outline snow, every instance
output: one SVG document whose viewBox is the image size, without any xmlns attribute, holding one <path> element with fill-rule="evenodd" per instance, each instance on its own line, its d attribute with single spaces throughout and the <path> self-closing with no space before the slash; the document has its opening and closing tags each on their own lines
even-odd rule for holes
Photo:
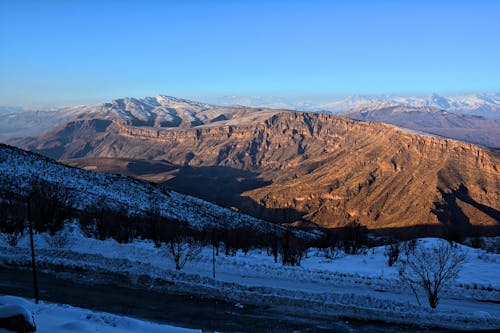
<svg viewBox="0 0 500 333">
<path fill-rule="evenodd" d="M 436 326 L 453 329 L 500 328 L 500 255 L 464 246 L 457 245 L 457 250 L 466 254 L 467 261 L 457 280 L 449 285 L 442 293 L 440 304 L 436 310 L 432 310 L 425 304 L 418 306 L 413 294 L 399 280 L 398 266 L 388 267 L 384 247 L 369 249 L 366 254 L 352 255 L 343 255 L 335 259 L 326 259 L 320 250 L 311 248 L 299 267 L 284 266 L 275 262 L 264 250 L 254 249 L 246 255 L 239 251 L 236 256 L 216 256 L 216 280 L 212 279 L 212 248 L 205 247 L 199 256 L 188 263 L 182 271 L 176 271 L 174 263 L 165 246 L 156 249 L 150 241 L 137 241 L 127 244 L 120 244 L 111 239 L 103 241 L 85 238 L 74 224 L 66 230 L 68 241 L 64 249 L 51 247 L 47 235 L 36 235 L 35 241 L 39 268 L 47 272 L 64 269 L 69 273 L 84 270 L 91 276 L 96 276 L 92 283 L 105 283 L 151 289 L 159 292 L 182 293 L 225 299 L 241 306 L 256 305 L 296 311 L 303 314 L 320 314 L 335 317 L 342 316 L 368 320 L 383 320 L 394 323 Z M 15 248 L 0 244 L 0 266 L 30 266 L 29 241 L 25 236 Z M 418 241 L 423 246 L 433 246 L 444 240 L 429 238 Z M 117 273 L 122 277 L 111 281 L 102 280 L 107 273 Z M 422 293 L 421 300 L 426 299 Z"/>
<path fill-rule="evenodd" d="M 201 332 L 201 331 L 153 323 L 127 317 L 101 312 L 96 312 L 63 304 L 58 304 L 43 302 L 36 304 L 31 300 L 18 297 L 8 296 L 0 296 L 0 309 L 9 308 L 23 310 L 27 313 L 32 313 L 35 319 L 37 332 L 44 333 L 91 332 L 104 332 L 115 333 L 142 332 L 146 333 L 151 332 L 176 332 L 180 333 Z M 3 330 L 3 332 L 11 332 L 9 331 Z"/>
<path fill-rule="evenodd" d="M 22 306 L 17 304 L 13 304 L 1 305 L 1 302 L 0 304 L 0 318 L 6 318 L 13 317 L 18 315 L 22 315 L 26 321 L 34 325 L 32 314 Z"/>
</svg>

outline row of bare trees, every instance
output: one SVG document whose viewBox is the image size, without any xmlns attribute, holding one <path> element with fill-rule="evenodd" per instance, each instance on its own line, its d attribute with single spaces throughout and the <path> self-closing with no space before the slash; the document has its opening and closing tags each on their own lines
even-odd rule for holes
<svg viewBox="0 0 500 333">
<path fill-rule="evenodd" d="M 366 249 L 371 245 L 368 235 L 368 229 L 357 221 L 352 221 L 342 228 L 323 230 L 323 236 L 315 240 L 311 245 L 322 250 L 327 258 L 337 258 L 341 253 L 350 254 L 359 254 L 366 251 Z"/>
<path fill-rule="evenodd" d="M 66 220 L 70 218 L 77 218 L 83 231 L 88 236 L 103 240 L 111 237 L 124 244 L 136 238 L 151 239 L 157 247 L 165 247 L 175 263 L 175 269 L 181 270 L 189 260 L 198 257 L 203 246 L 212 245 L 214 249 L 214 255 L 219 255 L 219 248 L 223 249 L 225 254 L 234 256 L 240 250 L 245 254 L 252 248 L 267 249 L 267 253 L 273 257 L 275 262 L 279 261 L 284 265 L 299 266 L 311 246 L 323 248 L 326 255 L 334 258 L 341 252 L 348 254 L 357 254 L 363 252 L 369 244 L 367 229 L 355 221 L 343 228 L 333 231 L 325 231 L 323 236 L 313 241 L 306 240 L 291 230 L 277 226 L 264 232 L 246 226 L 230 227 L 223 223 L 219 228 L 212 226 L 201 230 L 193 229 L 185 222 L 162 217 L 158 211 L 152 211 L 145 215 L 130 215 L 126 210 L 112 209 L 102 200 L 82 212 L 73 210 L 70 196 L 65 188 L 59 184 L 34 179 L 28 192 L 23 195 L 18 191 L 8 191 L 3 186 L 0 195 L 0 231 L 10 245 L 15 246 L 25 231 L 28 221 L 35 232 L 46 232 L 52 236 L 62 229 Z M 387 246 L 386 253 L 389 267 L 400 261 L 399 270 L 401 280 L 409 286 L 420 304 L 417 289 L 421 288 L 426 292 L 430 307 L 435 308 L 439 302 L 439 295 L 445 285 L 457 277 L 461 267 L 465 261 L 465 256 L 448 243 L 444 242 L 434 247 L 416 246 L 415 240 L 403 243 L 395 242 Z"/>
<path fill-rule="evenodd" d="M 245 255 L 250 248 L 266 248 L 268 255 L 272 255 L 276 264 L 279 260 L 283 265 L 299 266 L 310 246 L 319 246 L 332 253 L 358 254 L 363 252 L 369 244 L 367 237 L 367 230 L 355 222 L 340 231 L 329 231 L 322 237 L 311 242 L 299 237 L 289 229 L 275 227 L 270 231 L 263 233 L 245 227 L 219 229 L 212 227 L 200 231 L 192 229 L 184 222 L 151 216 L 146 224 L 140 223 L 136 225 L 142 225 L 142 237 L 154 240 L 157 247 L 165 246 L 171 255 L 177 270 L 181 270 L 187 262 L 199 256 L 203 246 L 212 245 L 218 257 L 221 243 L 226 256 L 234 255 L 241 249 Z M 392 266 L 399 261 L 399 272 L 402 282 L 406 284 L 414 294 L 419 305 L 421 305 L 417 290 L 421 287 L 427 296 L 429 304 L 432 308 L 436 308 L 439 302 L 439 295 L 445 286 L 456 278 L 465 260 L 465 256 L 452 243 L 442 242 L 433 247 L 417 246 L 416 239 L 404 242 L 396 242 L 388 245 L 385 254 L 388 258 L 388 265 Z"/>
<path fill-rule="evenodd" d="M 333 248 L 340 247 L 347 253 L 358 253 L 365 243 L 366 229 L 355 223 L 343 229 L 341 233 L 329 234 L 313 244 L 299 236 L 296 232 L 277 226 L 265 232 L 244 226 L 234 227 L 222 222 L 220 227 L 212 226 L 202 230 L 193 230 L 185 222 L 162 217 L 157 210 L 149 212 L 145 215 L 132 215 L 123 209 L 111 209 L 104 199 L 98 199 L 97 203 L 80 212 L 71 209 L 70 197 L 65 189 L 57 184 L 39 181 L 32 183 L 32 188 L 27 196 L 21 196 L 5 191 L 1 193 L 0 210 L 2 218 L 0 230 L 7 238 L 8 244 L 15 245 L 24 233 L 29 204 L 35 232 L 47 232 L 52 236 L 63 227 L 66 219 L 77 218 L 82 230 L 87 236 L 102 240 L 112 238 L 121 243 L 127 243 L 136 238 L 151 239 L 158 248 L 163 244 L 170 248 L 173 257 L 178 258 L 182 248 L 191 249 L 196 253 L 197 244 L 205 245 L 214 243 L 217 256 L 221 247 L 225 254 L 234 256 L 239 249 L 245 254 L 252 248 L 266 248 L 269 255 L 273 256 L 275 262 L 279 261 L 284 265 L 299 266 L 309 247 L 321 245 Z M 181 242 L 191 246 L 180 246 Z M 194 255 L 188 255 L 188 260 Z M 175 265 L 181 268 L 184 265 Z"/>
<path fill-rule="evenodd" d="M 0 231 L 4 236 L 10 245 L 15 246 L 23 235 L 26 229 L 28 222 L 32 223 L 33 230 L 37 232 L 47 232 L 53 236 L 58 231 L 62 229 L 65 221 L 72 215 L 72 207 L 68 193 L 66 189 L 60 184 L 48 182 L 40 179 L 35 179 L 30 183 L 30 187 L 24 195 L 18 194 L 22 191 L 15 191 L 2 187 L 0 191 L 0 217 L 1 215 Z"/>
<path fill-rule="evenodd" d="M 72 207 L 67 190 L 60 184 L 50 182 L 36 178 L 32 180 L 28 189 L 23 191 L 9 184 L 5 184 L 5 179 L 0 179 L 0 233 L 5 236 L 8 243 L 13 246 L 17 244 L 27 226 L 29 232 L 34 291 L 34 298 L 37 304 L 39 300 L 39 296 L 37 278 L 37 270 L 34 240 L 33 236 L 35 231 L 42 232 L 47 232 L 50 236 L 54 236 L 64 225 L 65 220 L 70 216 Z"/>
</svg>

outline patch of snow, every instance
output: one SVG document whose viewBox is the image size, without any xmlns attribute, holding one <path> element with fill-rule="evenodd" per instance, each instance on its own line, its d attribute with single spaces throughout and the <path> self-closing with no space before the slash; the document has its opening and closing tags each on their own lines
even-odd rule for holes
<svg viewBox="0 0 500 333">
<path fill-rule="evenodd" d="M 196 330 L 164 325 L 122 316 L 101 312 L 96 312 L 63 304 L 58 304 L 46 302 L 41 302 L 37 304 L 30 300 L 18 297 L 10 296 L 0 296 L 0 309 L 1 308 L 9 307 L 14 309 L 18 308 L 25 309 L 26 313 L 34 315 L 37 332 L 63 333 L 74 332 L 83 332 L 132 333 L 141 332 L 145 333 L 162 332 L 182 333 L 201 332 L 201 330 Z M 7 304 L 2 307 L 1 304 Z"/>
<path fill-rule="evenodd" d="M 19 315 L 23 316 L 25 320 L 34 326 L 33 317 L 32 315 L 25 307 L 18 304 L 9 304 L 5 305 L 0 305 L 0 318 L 7 318 Z"/>
</svg>

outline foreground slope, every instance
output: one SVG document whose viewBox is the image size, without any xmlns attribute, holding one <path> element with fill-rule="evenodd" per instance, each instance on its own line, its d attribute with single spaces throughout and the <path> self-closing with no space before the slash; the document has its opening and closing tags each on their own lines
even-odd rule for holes
<svg viewBox="0 0 500 333">
<path fill-rule="evenodd" d="M 234 256 L 216 256 L 216 275 L 213 279 L 212 247 L 206 247 L 186 265 L 182 272 L 176 271 L 172 257 L 165 247 L 159 248 L 149 241 L 136 241 L 126 244 L 120 244 L 111 239 L 103 241 L 84 237 L 78 229 L 66 230 L 67 243 L 64 248 L 50 246 L 48 234 L 36 234 L 38 268 L 54 276 L 54 283 L 50 277 L 43 282 L 44 300 L 53 300 L 62 289 L 77 295 L 82 290 L 100 290 L 104 294 L 116 292 L 121 295 L 115 297 L 97 297 L 104 305 L 98 305 L 101 310 L 130 311 L 127 304 L 138 310 L 147 303 L 146 313 L 151 319 L 160 311 L 158 318 L 184 327 L 186 319 L 196 322 L 203 330 L 255 332 L 284 327 L 283 331 L 290 331 L 294 328 L 285 324 L 295 320 L 310 332 L 316 319 L 324 319 L 316 331 L 357 332 L 355 320 L 378 321 L 373 326 L 359 327 L 360 332 L 381 332 L 400 331 L 399 324 L 415 325 L 415 331 L 421 330 L 420 326 L 456 330 L 498 329 L 500 324 L 500 283 L 498 273 L 500 255 L 456 244 L 455 250 L 463 253 L 467 260 L 456 281 L 447 284 L 440 296 L 440 303 L 437 309 L 431 309 L 425 302 L 425 296 L 420 289 L 415 290 L 423 302 L 420 307 L 411 290 L 399 278 L 400 261 L 390 268 L 384 254 L 388 249 L 384 246 L 370 249 L 365 254 L 347 255 L 340 252 L 336 258 L 327 258 L 319 249 L 310 249 L 300 266 L 285 266 L 275 262 L 266 249 L 254 249 L 245 254 L 239 252 Z M 0 289 L 8 292 L 25 290 L 23 296 L 31 296 L 31 272 L 19 270 L 30 266 L 29 238 L 25 236 L 16 247 L 0 244 Z M 147 291 L 154 299 L 125 299 L 116 310 L 116 297 L 121 298 L 122 294 L 138 295 L 123 288 Z M 187 310 L 179 303 L 174 302 L 174 311 L 170 302 L 170 294 L 181 295 L 200 301 Z M 212 300 L 223 300 L 217 304 L 217 312 L 229 320 L 220 320 L 215 327 L 205 319 L 214 317 Z M 448 241 L 436 239 L 417 240 L 418 246 L 432 247 Z M 78 304 L 82 299 L 72 299 L 63 292 L 64 297 L 59 302 Z M 250 326 L 234 326 L 229 319 Z M 379 322 L 388 322 L 390 326 L 376 327 Z M 179 315 L 179 310 L 185 310 L 186 316 Z M 274 323 L 268 319 L 278 318 Z M 208 308 L 202 306 L 212 302 Z M 158 303 L 158 308 L 150 306 Z"/>
<path fill-rule="evenodd" d="M 35 180 L 41 180 L 57 184 L 69 191 L 69 201 L 75 209 L 85 209 L 91 205 L 100 204 L 112 208 L 125 210 L 132 214 L 141 214 L 152 210 L 153 204 L 162 216 L 187 222 L 193 226 L 200 228 L 207 224 L 216 226 L 223 224 L 229 226 L 241 224 L 258 228 L 266 228 L 269 223 L 218 206 L 199 199 L 177 193 L 172 191 L 166 192 L 161 190 L 153 184 L 118 175 L 103 174 L 72 168 L 36 154 L 6 145 L 0 144 L 0 190 L 12 191 L 21 195 L 26 195 L 30 189 L 31 182 Z"/>
</svg>

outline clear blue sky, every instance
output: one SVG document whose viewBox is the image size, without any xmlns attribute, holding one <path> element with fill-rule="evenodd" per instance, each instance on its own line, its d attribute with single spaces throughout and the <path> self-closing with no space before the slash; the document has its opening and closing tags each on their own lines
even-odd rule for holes
<svg viewBox="0 0 500 333">
<path fill-rule="evenodd" d="M 143 97 L 162 93 L 181 97 L 194 98 L 229 95 L 270 95 L 302 97 L 385 93 L 408 94 L 479 92 L 500 90 L 500 1 L 209 1 L 92 1 L 46 1 L 0 0 L 0 105 L 46 106 L 97 102 L 125 96 Z"/>
</svg>

